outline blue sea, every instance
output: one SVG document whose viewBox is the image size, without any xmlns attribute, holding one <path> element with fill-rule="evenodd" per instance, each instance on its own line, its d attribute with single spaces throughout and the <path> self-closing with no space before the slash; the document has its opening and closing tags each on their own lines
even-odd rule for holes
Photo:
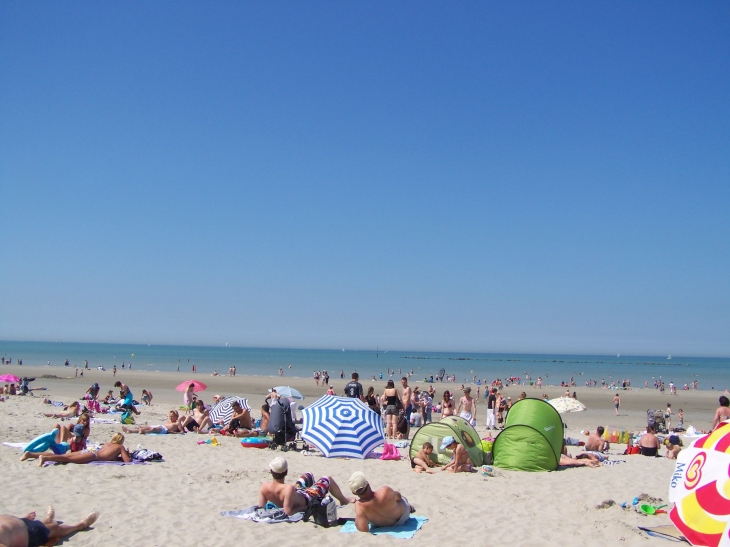
<svg viewBox="0 0 730 547">
<path fill-rule="evenodd" d="M 351 372 L 358 371 L 362 379 L 388 377 L 388 371 L 399 377 L 411 371 L 417 379 L 435 376 L 443 369 L 447 375 L 455 375 L 458 382 L 471 382 L 473 378 L 491 380 L 513 376 L 523 378 L 528 374 L 534 379 L 541 375 L 545 384 L 558 385 L 573 378 L 580 388 L 589 380 L 612 382 L 629 378 L 633 387 L 653 386 L 654 379 L 662 379 L 667 385 L 672 381 L 679 387 L 697 380 L 701 389 L 725 390 L 730 387 L 730 358 L 622 356 L 511 354 L 401 351 L 291 349 L 120 344 L 0 341 L 0 354 L 14 363 L 21 358 L 24 365 L 43 366 L 50 362 L 53 367 L 63 367 L 66 360 L 73 366 L 83 367 L 86 359 L 91 367 L 133 364 L 133 370 L 171 371 L 190 372 L 193 364 L 199 373 L 227 373 L 230 367 L 237 366 L 237 375 L 278 375 L 279 368 L 284 369 L 284 376 L 311 377 L 314 370 L 327 370 L 332 378 L 338 378 L 342 370 L 347 378 Z"/>
</svg>

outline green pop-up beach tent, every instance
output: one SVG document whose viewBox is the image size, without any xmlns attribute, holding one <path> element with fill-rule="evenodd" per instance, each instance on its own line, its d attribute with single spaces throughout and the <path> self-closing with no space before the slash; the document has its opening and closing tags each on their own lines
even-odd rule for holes
<svg viewBox="0 0 730 547">
<path fill-rule="evenodd" d="M 439 447 L 444 437 L 451 436 L 466 448 L 472 461 L 475 466 L 481 466 L 483 462 L 483 453 L 478 435 L 472 426 L 463 418 L 455 416 L 446 416 L 439 421 L 427 424 L 418 429 L 412 438 L 409 454 L 412 459 L 421 449 L 425 442 L 430 442 L 434 447 L 434 453 L 430 456 L 434 462 L 444 464 L 450 461 L 451 452 L 447 451 L 441 452 Z"/>
<path fill-rule="evenodd" d="M 493 450 L 494 465 L 499 468 L 527 471 L 551 471 L 557 469 L 563 444 L 563 424 L 560 415 L 550 404 L 538 399 L 523 399 L 514 403 L 508 413 L 504 429 L 494 441 Z"/>
</svg>

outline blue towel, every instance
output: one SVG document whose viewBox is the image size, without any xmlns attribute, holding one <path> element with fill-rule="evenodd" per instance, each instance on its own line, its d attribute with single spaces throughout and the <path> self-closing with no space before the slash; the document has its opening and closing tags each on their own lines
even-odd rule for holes
<svg viewBox="0 0 730 547">
<path fill-rule="evenodd" d="M 377 535 L 384 534 L 390 535 L 397 538 L 408 539 L 412 538 L 416 533 L 428 519 L 422 516 L 411 516 L 404 525 L 400 526 L 383 527 L 370 529 L 370 533 Z M 342 533 L 351 533 L 358 532 L 354 521 L 347 521 L 343 526 L 341 530 Z"/>
</svg>

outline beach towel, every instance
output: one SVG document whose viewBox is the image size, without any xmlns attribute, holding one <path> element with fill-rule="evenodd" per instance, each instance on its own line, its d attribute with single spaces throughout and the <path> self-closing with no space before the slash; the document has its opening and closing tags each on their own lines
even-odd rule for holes
<svg viewBox="0 0 730 547">
<path fill-rule="evenodd" d="M 301 521 L 305 513 L 300 512 L 290 516 L 287 516 L 283 509 L 277 508 L 273 508 L 269 509 L 253 506 L 246 509 L 227 511 L 221 511 L 221 515 L 225 517 L 231 517 L 263 523 L 275 523 L 286 522 L 291 523 Z"/>
<path fill-rule="evenodd" d="M 27 443 L 13 443 L 3 442 L 3 445 L 6 446 L 13 448 L 22 449 L 29 443 L 25 442 Z"/>
<path fill-rule="evenodd" d="M 396 538 L 409 539 L 413 537 L 416 533 L 428 519 L 422 516 L 412 516 L 401 526 L 371 528 L 370 533 L 377 535 L 386 534 Z M 354 520 L 348 520 L 341 529 L 341 533 L 350 533 L 359 532 L 356 527 Z"/>
<path fill-rule="evenodd" d="M 149 463 L 142 461 L 137 460 L 133 460 L 129 462 L 117 461 L 93 461 L 83 465 L 92 465 L 96 466 L 103 465 L 122 466 L 127 465 L 143 465 Z M 55 465 L 59 462 L 47 461 L 44 463 L 44 467 L 54 465 Z"/>
<path fill-rule="evenodd" d="M 607 460 L 601 463 L 604 465 L 616 465 L 622 463 L 626 463 L 626 460 Z"/>
<path fill-rule="evenodd" d="M 113 424 L 120 423 L 116 421 L 111 419 L 95 418 L 91 418 L 91 423 L 102 424 Z"/>
</svg>

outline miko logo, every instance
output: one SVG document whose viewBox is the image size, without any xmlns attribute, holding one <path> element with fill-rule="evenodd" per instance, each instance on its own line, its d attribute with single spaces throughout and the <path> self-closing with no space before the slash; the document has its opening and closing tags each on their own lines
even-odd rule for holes
<svg viewBox="0 0 730 547">
<path fill-rule="evenodd" d="M 704 466 L 707 458 L 705 452 L 701 452 L 695 456 L 688 466 L 685 476 L 684 485 L 687 490 L 691 490 L 695 488 L 702 479 L 702 469 Z"/>
</svg>

